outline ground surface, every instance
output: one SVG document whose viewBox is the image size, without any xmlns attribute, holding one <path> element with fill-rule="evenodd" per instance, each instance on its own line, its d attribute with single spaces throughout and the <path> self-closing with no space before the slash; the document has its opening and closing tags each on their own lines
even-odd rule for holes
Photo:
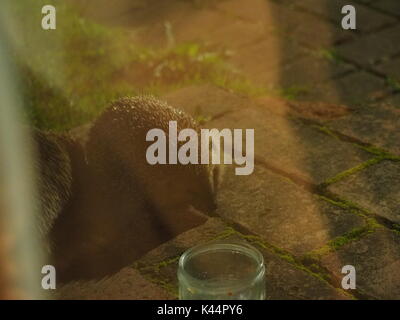
<svg viewBox="0 0 400 320">
<path fill-rule="evenodd" d="M 210 60 L 212 70 L 226 64 L 229 70 L 225 80 L 214 76 L 210 79 L 201 74 L 203 64 L 197 70 L 198 47 L 192 45 L 188 50 L 189 75 L 201 81 L 180 81 L 186 74 L 185 64 L 166 55 L 141 64 L 136 62 L 117 74 L 136 87 L 145 86 L 153 80 L 160 86 L 165 82 L 180 84 L 166 88 L 161 94 L 172 105 L 186 110 L 203 123 L 204 127 L 255 128 L 256 169 L 253 175 L 238 177 L 228 167 L 218 200 L 217 217 L 210 218 L 205 224 L 189 231 L 156 249 L 110 278 L 97 282 L 70 284 L 61 289 L 61 298 L 117 298 L 160 299 L 177 297 L 176 269 L 178 257 L 188 248 L 196 244 L 219 238 L 240 238 L 257 246 L 264 255 L 267 267 L 267 299 L 350 299 L 355 298 L 400 299 L 400 105 L 400 2 L 396 0 L 325 1 L 319 0 L 253 0 L 189 1 L 177 0 L 165 2 L 140 1 L 134 2 L 118 1 L 115 10 L 81 9 L 102 23 L 118 24 L 135 32 L 134 42 L 150 48 L 177 47 L 183 43 L 195 43 L 221 54 L 218 61 Z M 340 28 L 341 6 L 350 3 L 357 5 L 358 31 L 345 31 Z M 357 270 L 357 289 L 346 291 L 341 288 L 342 266 L 352 264 Z"/>
</svg>

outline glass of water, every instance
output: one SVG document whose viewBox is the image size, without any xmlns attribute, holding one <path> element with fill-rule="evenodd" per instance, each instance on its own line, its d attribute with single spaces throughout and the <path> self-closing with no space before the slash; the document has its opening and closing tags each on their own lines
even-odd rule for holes
<svg viewBox="0 0 400 320">
<path fill-rule="evenodd" d="M 265 268 L 263 256 L 257 249 L 246 243 L 236 242 L 232 243 L 224 242 L 213 242 L 213 243 L 196 246 L 188 250 L 180 257 L 178 270 L 179 290 L 179 298 L 182 300 L 261 300 L 265 299 Z"/>
</svg>

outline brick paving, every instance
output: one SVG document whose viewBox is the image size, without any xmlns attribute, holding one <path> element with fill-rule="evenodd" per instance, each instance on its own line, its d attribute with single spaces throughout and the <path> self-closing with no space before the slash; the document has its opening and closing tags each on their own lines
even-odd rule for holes
<svg viewBox="0 0 400 320">
<path fill-rule="evenodd" d="M 124 20 L 131 28 L 145 24 L 148 28 L 137 31 L 137 41 L 155 46 L 165 43 L 163 22 L 168 20 L 174 30 L 177 43 L 187 41 L 205 41 L 211 45 L 231 50 L 234 54 L 226 59 L 243 76 L 259 86 L 274 88 L 307 87 L 306 91 L 296 94 L 289 102 L 267 97 L 254 98 L 210 85 L 189 86 L 166 94 L 164 98 L 171 104 L 183 109 L 196 117 L 203 116 L 205 127 L 230 128 L 255 128 L 256 169 L 252 175 L 244 177 L 234 176 L 228 167 L 218 200 L 217 217 L 211 218 L 203 225 L 188 231 L 149 253 L 141 259 L 114 276 L 128 281 L 129 285 L 116 281 L 112 289 L 109 280 L 89 284 L 81 283 L 67 285 L 60 294 L 65 297 L 103 297 L 130 298 L 176 298 L 177 291 L 176 274 L 178 257 L 187 248 L 216 238 L 241 239 L 257 245 L 264 255 L 267 266 L 267 299 L 400 299 L 400 144 L 400 101 L 397 84 L 400 80 L 400 0 L 366 0 L 352 1 L 359 15 L 357 32 L 340 29 L 340 7 L 349 1 L 316 0 L 296 1 L 251 0 L 247 1 L 232 0 L 195 2 L 177 0 L 170 10 L 164 9 L 153 15 L 144 7 L 133 12 L 134 17 L 142 17 L 134 24 L 124 14 Z M 341 267 L 347 264 L 355 265 L 357 272 L 357 289 L 346 291 L 340 287 Z M 132 290 L 140 291 L 145 288 L 139 295 L 132 294 Z"/>
</svg>

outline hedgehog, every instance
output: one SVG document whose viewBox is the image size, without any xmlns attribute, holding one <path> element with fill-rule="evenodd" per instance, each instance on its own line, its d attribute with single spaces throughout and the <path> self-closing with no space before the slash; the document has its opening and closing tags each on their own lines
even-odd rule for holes
<svg viewBox="0 0 400 320">
<path fill-rule="evenodd" d="M 140 96 L 132 98 L 127 97 L 114 102 L 95 122 L 91 130 L 87 150 L 89 165 L 96 169 L 98 176 L 103 175 L 112 188 L 128 188 L 138 185 L 148 201 L 162 214 L 167 214 L 172 210 L 190 205 L 203 212 L 212 212 L 215 208 L 215 191 L 219 183 L 219 166 L 204 164 L 192 164 L 184 165 L 176 164 L 150 165 L 146 159 L 146 151 L 151 143 L 146 140 L 146 135 L 150 129 L 158 128 L 167 133 L 169 121 L 176 121 L 179 129 L 190 128 L 200 132 L 199 127 L 191 117 L 182 111 L 178 110 L 151 96 Z"/>
<path fill-rule="evenodd" d="M 45 132 L 33 129 L 31 134 L 36 157 L 34 163 L 37 181 L 39 200 L 38 203 L 39 208 L 36 226 L 39 234 L 42 239 L 46 239 L 49 235 L 50 231 L 61 212 L 68 202 L 72 192 L 72 165 L 70 155 L 67 149 L 67 144 L 72 143 L 67 137 L 48 132 Z M 49 243 L 49 250 L 51 245 Z"/>
<path fill-rule="evenodd" d="M 89 130 L 88 138 L 83 150 L 80 144 L 65 138 L 56 139 L 52 134 L 38 134 L 41 167 L 47 168 L 41 174 L 42 200 L 48 208 L 44 213 L 45 228 L 50 229 L 50 238 L 53 244 L 52 255 L 59 279 L 64 282 L 84 278 L 99 278 L 114 272 L 138 259 L 149 251 L 185 231 L 205 222 L 206 214 L 212 215 L 216 207 L 215 198 L 221 175 L 221 166 L 206 164 L 176 164 L 150 165 L 146 160 L 146 151 L 151 142 L 146 141 L 146 135 L 149 130 L 159 128 L 167 132 L 169 121 L 177 121 L 178 129 L 191 128 L 199 132 L 199 128 L 195 121 L 188 115 L 151 96 L 139 96 L 122 98 L 114 102 L 94 121 Z"/>
</svg>

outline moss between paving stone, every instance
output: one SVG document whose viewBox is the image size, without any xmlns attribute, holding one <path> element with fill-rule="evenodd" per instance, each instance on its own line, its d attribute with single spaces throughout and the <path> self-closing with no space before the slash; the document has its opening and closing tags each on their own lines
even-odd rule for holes
<svg viewBox="0 0 400 320">
<path fill-rule="evenodd" d="M 178 299 L 179 295 L 178 288 L 170 283 L 167 282 L 162 280 L 159 278 L 151 275 L 147 273 L 141 273 L 144 278 L 149 281 L 162 288 L 172 295 L 174 297 L 177 299 Z"/>
<path fill-rule="evenodd" d="M 400 225 L 392 222 L 381 217 L 376 215 L 376 214 L 352 201 L 338 197 L 337 195 L 331 193 L 325 189 L 316 190 L 319 192 L 318 197 L 325 201 L 329 202 L 334 205 L 348 210 L 352 213 L 363 217 L 366 221 L 370 229 L 372 230 L 385 227 L 390 230 L 396 232 L 400 232 Z"/>
<path fill-rule="evenodd" d="M 176 257 L 169 258 L 158 263 L 148 266 L 141 266 L 136 262 L 132 267 L 140 272 L 140 274 L 149 281 L 159 286 L 176 298 L 178 298 L 178 291 L 175 285 L 172 284 L 167 281 L 163 280 L 160 274 L 161 269 L 166 267 L 171 264 L 175 263 L 179 260 L 180 256 L 174 256 Z"/>
<path fill-rule="evenodd" d="M 311 127 L 319 131 L 336 139 L 338 139 L 344 142 L 350 143 L 372 154 L 382 157 L 382 160 L 400 161 L 400 157 L 393 154 L 383 149 L 367 144 L 361 142 L 355 142 L 353 138 L 348 137 L 325 126 L 317 124 L 311 124 Z"/>
<path fill-rule="evenodd" d="M 362 217 L 366 219 L 370 219 L 373 214 L 373 213 L 366 209 L 353 202 L 339 197 L 333 194 L 332 194 L 325 190 L 324 190 L 317 194 L 317 195 L 320 199 L 328 202 L 332 204 L 333 205 L 341 207 L 341 208 L 349 210 L 352 213 Z"/>
<path fill-rule="evenodd" d="M 337 64 L 343 63 L 344 62 L 343 59 L 337 51 L 336 49 L 332 48 L 321 48 L 317 50 L 309 50 L 309 53 L 313 56 L 325 59 L 332 63 Z"/>
<path fill-rule="evenodd" d="M 383 226 L 379 224 L 372 218 L 367 219 L 367 225 L 363 227 L 356 228 L 347 233 L 332 240 L 322 247 L 305 254 L 303 259 L 313 261 L 320 261 L 321 257 L 325 255 L 338 250 L 345 245 L 351 242 L 359 240 L 365 236 L 374 232 L 378 229 L 383 228 Z"/>
<path fill-rule="evenodd" d="M 343 179 L 358 172 L 367 168 L 371 166 L 379 163 L 385 159 L 381 157 L 377 157 L 368 160 L 354 167 L 339 173 L 335 176 L 326 180 L 321 184 L 325 187 L 326 187 Z"/>
<path fill-rule="evenodd" d="M 312 89 L 308 86 L 301 86 L 296 85 L 292 86 L 286 87 L 280 89 L 277 91 L 278 95 L 288 100 L 294 100 L 304 95 L 309 93 Z"/>
<path fill-rule="evenodd" d="M 370 211 L 349 200 L 341 198 L 326 191 L 325 190 L 326 194 L 318 194 L 319 198 L 332 204 L 348 210 L 353 214 L 357 215 L 365 219 L 370 229 L 375 229 L 384 226 L 375 219 L 374 214 Z"/>
<path fill-rule="evenodd" d="M 246 235 L 230 227 L 226 229 L 226 230 L 210 240 L 210 241 L 221 240 L 225 239 L 233 235 L 235 235 L 244 240 L 252 244 L 272 252 L 283 260 L 284 260 L 294 267 L 322 281 L 331 285 L 330 281 L 331 277 L 329 273 L 324 270 L 319 266 L 315 264 L 310 268 L 306 267 L 301 263 L 291 254 L 280 248 L 265 242 L 261 237 L 253 235 Z M 148 267 L 137 268 L 140 271 L 145 272 L 145 275 L 151 272 L 158 274 L 160 273 L 160 269 L 166 267 L 171 264 L 177 262 L 179 255 L 178 257 L 170 258 Z M 154 276 L 148 276 L 148 279 L 154 283 L 159 285 L 170 292 L 174 286 L 163 281 Z M 344 294 L 352 298 L 355 298 L 346 292 L 338 288 L 335 288 L 342 294 Z M 172 293 L 176 292 L 176 288 Z"/>
<path fill-rule="evenodd" d="M 386 80 L 387 85 L 392 88 L 394 92 L 400 92 L 400 81 L 396 78 L 390 77 L 389 76 Z"/>
<path fill-rule="evenodd" d="M 315 129 L 316 129 L 321 132 L 335 139 L 339 140 L 341 139 L 328 128 L 323 126 L 313 124 L 313 125 L 310 126 Z"/>
</svg>

